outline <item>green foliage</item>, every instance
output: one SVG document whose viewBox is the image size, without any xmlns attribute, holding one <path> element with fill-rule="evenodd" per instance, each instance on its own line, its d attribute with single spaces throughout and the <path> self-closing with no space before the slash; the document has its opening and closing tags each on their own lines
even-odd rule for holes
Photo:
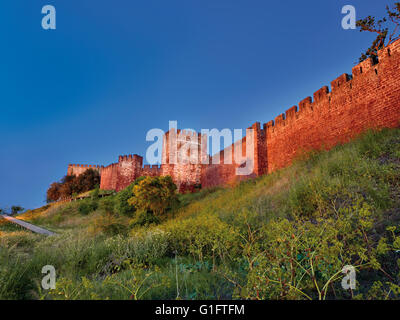
<svg viewBox="0 0 400 320">
<path fill-rule="evenodd" d="M 4 247 L 0 247 L 0 300 L 24 299 L 29 298 L 28 292 L 34 288 L 34 286 L 29 273 L 30 271 L 29 264 L 26 264 L 23 258 L 19 257 L 13 257 L 14 250 L 6 249 Z"/>
<path fill-rule="evenodd" d="M 126 235 L 128 232 L 128 226 L 118 217 L 110 213 L 106 213 L 96 217 L 92 222 L 89 228 L 92 234 L 104 234 L 110 236 L 119 235 L 117 234 Z"/>
<path fill-rule="evenodd" d="M 136 179 L 134 183 L 133 183 L 123 190 L 119 192 L 116 196 L 116 200 L 115 209 L 118 213 L 123 215 L 132 217 L 133 216 L 135 211 L 135 207 L 128 202 L 133 196 L 133 186 L 139 183 L 145 177 L 141 177 L 137 179 Z"/>
<path fill-rule="evenodd" d="M 130 222 L 130 226 L 133 228 L 137 227 L 148 226 L 154 224 L 158 224 L 161 220 L 151 212 L 147 211 L 139 210 L 141 211 L 137 211 L 134 217 Z"/>
<path fill-rule="evenodd" d="M 64 176 L 60 182 L 53 182 L 47 191 L 47 203 L 69 198 L 78 194 L 92 190 L 99 187 L 100 181 L 100 176 L 98 171 L 93 169 L 89 169 L 77 177 L 75 175 L 69 176 Z"/>
<path fill-rule="evenodd" d="M 238 285 L 240 289 L 237 293 L 241 298 L 262 299 L 309 299 L 348 298 L 348 293 L 340 288 L 340 280 L 343 276 L 341 272 L 342 268 L 347 265 L 352 265 L 359 271 L 366 269 L 373 270 L 378 270 L 382 267 L 378 261 L 378 249 L 371 246 L 370 232 L 376 218 L 367 203 L 356 203 L 352 206 L 339 211 L 337 216 L 325 216 L 314 220 L 300 219 L 293 221 L 282 219 L 272 221 L 264 226 L 257 235 L 262 241 L 262 245 L 249 245 L 247 252 L 247 283 Z"/>
<path fill-rule="evenodd" d="M 95 200 L 89 199 L 91 200 L 84 200 L 80 201 L 78 209 L 79 213 L 83 215 L 87 215 L 91 213 L 97 209 L 98 205 L 97 201 Z"/>
<path fill-rule="evenodd" d="M 146 212 L 151 213 L 158 218 L 164 214 L 175 205 L 178 199 L 176 192 L 177 187 L 173 182 L 171 176 L 153 177 L 149 177 L 147 176 L 134 185 L 132 190 L 133 196 L 128 201 L 128 203 L 135 207 L 138 212 Z"/>
<path fill-rule="evenodd" d="M 99 201 L 100 205 L 99 206 L 102 211 L 106 214 L 111 214 L 109 215 L 115 214 L 115 201 L 114 197 L 108 197 L 104 198 Z"/>
<path fill-rule="evenodd" d="M 100 176 L 98 171 L 93 169 L 88 169 L 77 177 L 74 182 L 75 186 L 74 187 L 74 191 L 79 194 L 80 193 L 88 191 L 97 188 L 100 184 Z"/>
<path fill-rule="evenodd" d="M 145 206 L 145 210 L 137 210 L 133 217 L 120 209 L 127 196 L 134 197 L 133 186 L 125 190 L 126 194 L 107 197 L 100 199 L 94 198 L 63 204 L 57 204 L 24 213 L 25 217 L 34 217 L 34 223 L 45 225 L 57 230 L 57 235 L 47 238 L 0 225 L 0 299 L 206 299 L 400 299 L 400 196 L 400 129 L 369 132 L 348 144 L 335 147 L 329 152 L 313 153 L 296 162 L 290 167 L 266 176 L 243 182 L 231 188 L 204 190 L 196 194 L 179 195 L 180 205 L 169 204 L 163 213 L 158 202 L 155 207 Z M 53 264 L 57 271 L 56 291 L 43 291 L 40 286 L 42 265 Z M 342 269 L 347 264 L 356 268 L 356 290 L 344 290 L 341 285 Z M 162 183 L 147 183 L 148 178 L 143 178 L 134 186 L 148 188 L 156 194 L 162 189 Z M 90 206 L 93 200 L 98 208 L 90 208 L 88 215 L 82 214 L 80 207 Z"/>
<path fill-rule="evenodd" d="M 90 192 L 90 196 L 92 200 L 97 200 L 99 198 L 100 192 L 100 188 L 98 184 L 97 184 L 94 189 Z"/>
<path fill-rule="evenodd" d="M 170 221 L 164 226 L 165 230 L 170 236 L 170 249 L 180 255 L 192 255 L 194 259 L 201 261 L 208 258 L 217 259 L 224 261 L 231 255 L 237 254 L 238 250 L 238 235 L 234 227 L 227 224 L 222 221 L 217 217 L 212 214 L 207 216 L 200 216 L 183 220 L 174 220 Z"/>
</svg>

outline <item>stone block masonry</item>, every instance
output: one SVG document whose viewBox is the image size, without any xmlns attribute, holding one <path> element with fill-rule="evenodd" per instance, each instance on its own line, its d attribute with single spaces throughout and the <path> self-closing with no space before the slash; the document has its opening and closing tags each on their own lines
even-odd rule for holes
<svg viewBox="0 0 400 320">
<path fill-rule="evenodd" d="M 139 177 L 145 175 L 153 176 L 170 175 L 178 187 L 180 192 L 192 191 L 200 187 L 209 187 L 228 184 L 238 180 L 267 174 L 289 165 L 302 152 L 313 150 L 329 149 L 338 144 L 347 142 L 367 129 L 388 127 L 389 128 L 400 127 L 400 39 L 378 53 L 379 62 L 375 64 L 369 59 L 353 67 L 351 75 L 343 74 L 331 82 L 330 87 L 324 86 L 315 92 L 312 97 L 307 97 L 281 115 L 262 125 L 257 122 L 250 127 L 253 131 L 252 140 L 255 152 L 250 159 L 254 165 L 252 173 L 246 176 L 237 176 L 236 169 L 244 163 L 229 163 L 213 164 L 213 160 L 217 155 L 211 157 L 207 155 L 207 137 L 191 132 L 176 131 L 168 132 L 164 135 L 161 166 L 143 166 L 143 157 L 136 155 L 120 156 L 118 162 L 105 167 L 91 166 L 101 173 L 101 189 L 120 191 Z M 192 140 L 191 147 L 194 151 L 194 160 L 183 163 L 174 161 L 184 140 Z M 68 174 L 80 174 L 92 167 L 79 165 L 68 165 Z M 246 155 L 246 136 L 234 144 L 242 147 L 242 156 Z M 225 154 L 233 155 L 233 145 L 218 153 L 222 162 Z M 175 143 L 178 148 L 171 148 Z"/>
<path fill-rule="evenodd" d="M 78 176 L 85 172 L 86 170 L 91 169 L 98 171 L 100 175 L 104 167 L 103 166 L 93 165 L 89 165 L 73 164 L 69 164 L 68 166 L 67 175 L 73 175 Z"/>
</svg>

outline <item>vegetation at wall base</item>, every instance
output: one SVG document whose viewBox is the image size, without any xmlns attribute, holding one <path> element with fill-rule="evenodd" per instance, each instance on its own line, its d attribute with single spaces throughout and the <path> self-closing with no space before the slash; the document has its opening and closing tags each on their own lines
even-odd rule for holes
<svg viewBox="0 0 400 320">
<path fill-rule="evenodd" d="M 49 203 L 65 199 L 69 199 L 77 195 L 91 190 L 95 188 L 100 184 L 100 177 L 99 172 L 93 169 L 89 169 L 85 171 L 85 172 L 78 176 L 72 175 L 68 175 L 63 177 L 60 182 L 56 182 L 52 183 L 47 191 L 47 195 L 46 199 L 47 203 Z"/>
<path fill-rule="evenodd" d="M 178 195 L 178 201 L 169 199 L 166 207 L 149 207 L 131 197 L 140 197 L 140 188 L 148 189 L 156 182 L 149 178 L 143 178 L 117 194 L 103 198 L 93 197 L 84 200 L 65 203 L 52 203 L 42 208 L 22 213 L 21 218 L 54 231 L 58 234 L 50 237 L 33 234 L 0 221 L 0 299 L 262 299 L 400 299 L 400 129 L 386 129 L 381 131 L 369 131 L 348 144 L 339 145 L 331 150 L 309 154 L 307 159 L 297 160 L 288 168 L 229 187 L 202 190 L 198 193 Z M 57 273 L 56 290 L 43 290 L 40 285 L 42 277 L 41 268 L 48 264 L 53 265 Z M 352 265 L 356 270 L 356 290 L 342 289 L 342 267 Z"/>
</svg>

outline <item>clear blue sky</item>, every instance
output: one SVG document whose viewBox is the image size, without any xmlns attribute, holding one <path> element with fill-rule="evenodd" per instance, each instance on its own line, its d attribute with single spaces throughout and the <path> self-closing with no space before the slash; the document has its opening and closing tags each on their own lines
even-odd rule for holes
<svg viewBox="0 0 400 320">
<path fill-rule="evenodd" d="M 142 0 L 2 0 L 0 7 L 0 32 L 2 43 L 0 53 L 0 135 L 1 139 L 0 164 L 0 208 L 18 204 L 30 209 L 43 204 L 48 186 L 66 174 L 68 163 L 95 164 L 107 165 L 118 160 L 118 155 L 135 153 L 143 155 L 150 143 L 145 141 L 146 132 L 153 127 L 168 130 L 168 120 L 177 120 L 179 127 L 199 130 L 203 128 L 246 128 L 256 121 L 267 122 L 308 96 L 344 72 L 350 73 L 362 50 L 366 49 L 373 37 L 367 34 L 341 28 L 341 8 L 346 4 L 355 5 L 359 18 L 369 15 L 383 15 L 385 4 L 394 2 L 370 0 L 332 1 L 310 0 L 306 1 L 226 0 Z M 41 29 L 41 7 L 47 4 L 54 5 L 57 11 L 57 30 L 46 30 Z"/>
</svg>

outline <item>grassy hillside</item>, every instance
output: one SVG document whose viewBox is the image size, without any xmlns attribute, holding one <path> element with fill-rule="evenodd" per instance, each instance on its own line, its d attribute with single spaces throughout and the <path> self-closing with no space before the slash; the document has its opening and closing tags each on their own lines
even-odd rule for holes
<svg viewBox="0 0 400 320">
<path fill-rule="evenodd" d="M 4 223 L 0 225 L 0 299 L 302 299 L 398 299 L 400 292 L 399 260 L 400 256 L 400 129 L 367 133 L 349 144 L 338 146 L 331 151 L 309 154 L 307 160 L 299 160 L 290 167 L 270 175 L 247 181 L 231 187 L 205 190 L 195 194 L 180 195 L 180 203 L 156 224 L 132 226 L 132 217 L 121 213 L 116 205 L 118 195 L 98 200 L 91 199 L 68 203 L 51 205 L 25 213 L 20 217 L 56 232 L 57 236 L 49 237 L 35 235 Z M 46 292 L 39 286 L 42 278 L 41 267 L 53 264 L 57 273 L 57 288 Z M 343 275 L 340 270 L 346 265 L 353 265 L 356 271 L 356 290 L 344 290 L 341 285 Z"/>
</svg>

